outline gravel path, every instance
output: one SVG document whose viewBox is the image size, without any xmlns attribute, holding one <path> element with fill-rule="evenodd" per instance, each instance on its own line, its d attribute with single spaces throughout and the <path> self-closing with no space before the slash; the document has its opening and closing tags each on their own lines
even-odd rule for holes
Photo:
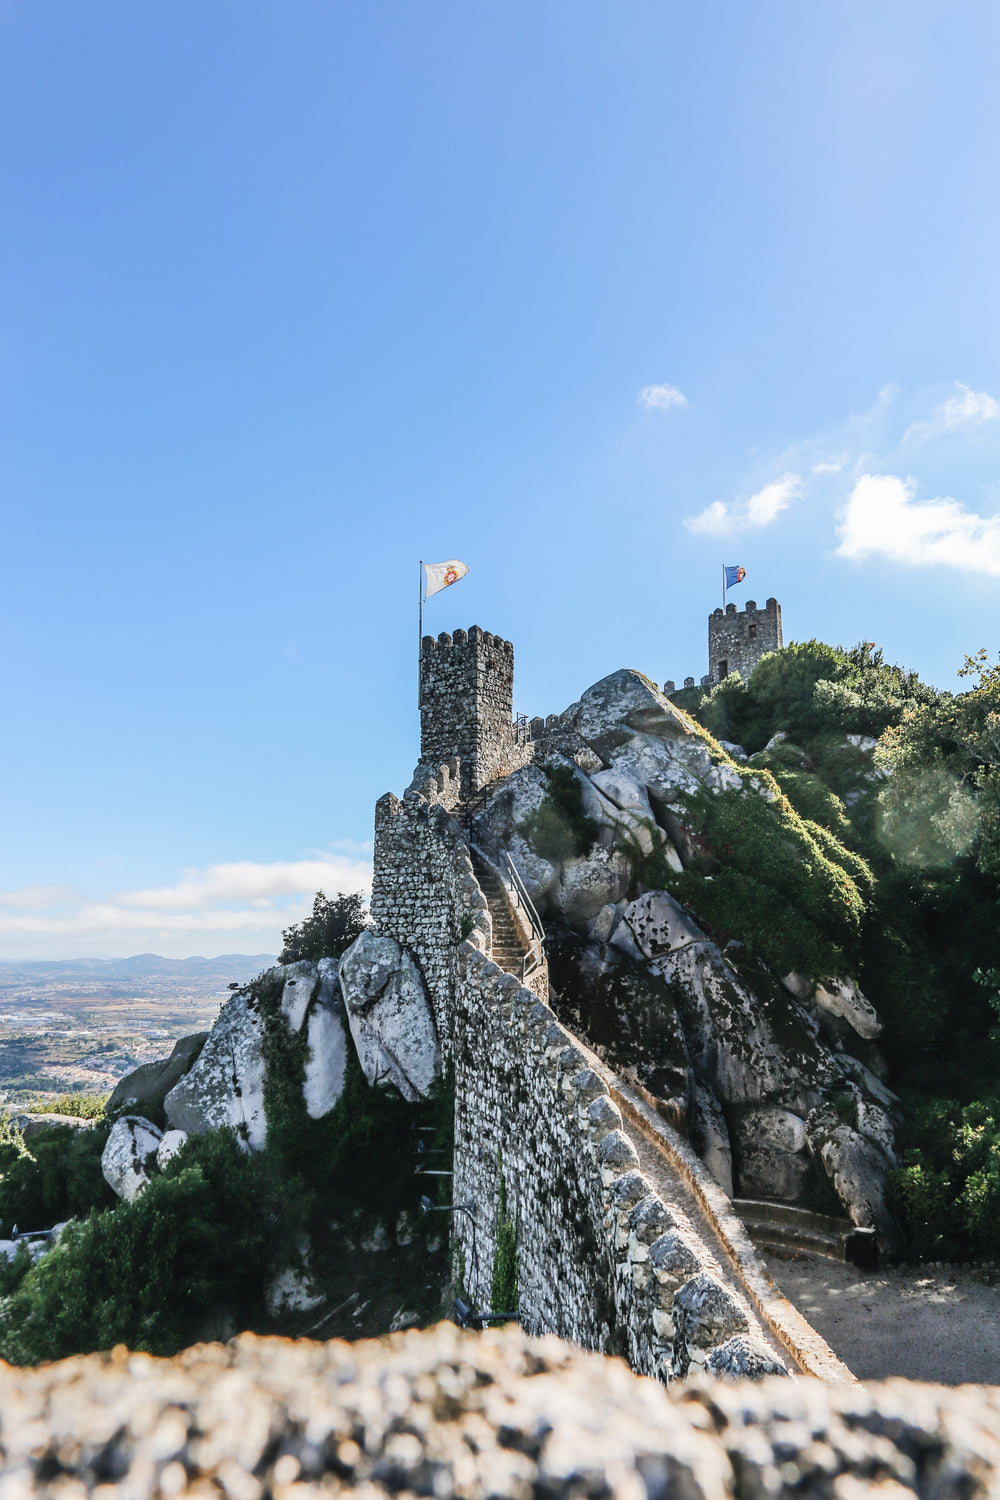
<svg viewBox="0 0 1000 1500">
<path fill-rule="evenodd" d="M 773 1280 L 854 1373 L 863 1381 L 897 1376 L 952 1385 L 967 1383 L 1000 1384 L 1000 1287 L 997 1272 L 981 1272 L 955 1267 L 893 1267 L 870 1272 L 824 1258 L 796 1253 L 792 1259 L 761 1252 Z"/>
</svg>

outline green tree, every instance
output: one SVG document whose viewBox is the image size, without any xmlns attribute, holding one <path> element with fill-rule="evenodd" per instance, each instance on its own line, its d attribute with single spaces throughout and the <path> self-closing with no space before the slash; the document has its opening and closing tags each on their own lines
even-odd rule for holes
<svg viewBox="0 0 1000 1500">
<path fill-rule="evenodd" d="M 316 961 L 323 957 L 340 956 L 347 950 L 369 923 L 369 916 L 363 897 L 357 893 L 338 893 L 331 899 L 321 890 L 316 893 L 311 916 L 283 931 L 283 946 L 279 962 L 284 963 L 306 960 Z"/>
</svg>

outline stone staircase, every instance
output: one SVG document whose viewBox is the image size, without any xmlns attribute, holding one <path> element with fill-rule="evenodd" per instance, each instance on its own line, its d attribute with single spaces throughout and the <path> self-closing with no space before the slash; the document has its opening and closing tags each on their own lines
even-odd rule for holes
<svg viewBox="0 0 1000 1500">
<path fill-rule="evenodd" d="M 751 1239 L 759 1246 L 786 1251 L 802 1252 L 854 1263 L 863 1267 L 872 1267 L 876 1263 L 877 1251 L 873 1230 L 860 1229 L 848 1220 L 824 1215 L 790 1204 L 770 1200 L 734 1199 L 731 1206 L 744 1224 Z"/>
<path fill-rule="evenodd" d="M 477 879 L 488 903 L 493 927 L 493 939 L 492 958 L 499 966 L 519 979 L 523 976 L 525 958 L 528 950 L 511 910 L 503 883 L 496 871 L 473 850 L 472 857 Z"/>
</svg>

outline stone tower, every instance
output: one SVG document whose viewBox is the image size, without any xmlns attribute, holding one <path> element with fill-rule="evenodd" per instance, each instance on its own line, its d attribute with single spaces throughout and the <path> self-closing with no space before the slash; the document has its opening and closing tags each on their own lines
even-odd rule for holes
<svg viewBox="0 0 1000 1500">
<path fill-rule="evenodd" d="M 759 610 L 755 602 L 748 600 L 742 613 L 734 603 L 715 610 L 708 620 L 709 660 L 708 681 L 713 687 L 730 673 L 737 672 L 745 683 L 764 654 L 783 649 L 781 609 L 776 599 L 769 597 L 763 610 Z"/>
<path fill-rule="evenodd" d="M 507 770 L 516 737 L 513 721 L 513 645 L 473 625 L 468 631 L 458 629 L 453 635 L 425 636 L 421 643 L 420 666 L 421 762 L 435 768 L 454 756 L 461 757 L 461 789 L 465 798 Z"/>
</svg>

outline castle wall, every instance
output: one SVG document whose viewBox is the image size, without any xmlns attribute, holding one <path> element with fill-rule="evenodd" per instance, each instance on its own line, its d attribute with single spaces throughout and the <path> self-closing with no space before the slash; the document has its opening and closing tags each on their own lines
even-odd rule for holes
<svg viewBox="0 0 1000 1500">
<path fill-rule="evenodd" d="M 456 755 L 461 759 L 462 795 L 469 796 L 499 775 L 506 774 L 524 761 L 513 724 L 513 649 L 512 644 L 475 626 L 469 629 L 422 639 L 420 660 L 421 765 L 435 767 Z"/>
<path fill-rule="evenodd" d="M 758 609 L 754 601 L 747 601 L 744 611 L 738 611 L 734 604 L 728 605 L 725 612 L 719 607 L 708 619 L 709 660 L 708 680 L 714 687 L 724 676 L 737 672 L 745 683 L 764 654 L 783 649 L 783 639 L 780 604 L 773 598 L 769 598 L 763 610 Z"/>
<path fill-rule="evenodd" d="M 467 849 L 464 832 L 449 814 L 458 797 L 460 783 L 458 758 L 454 758 L 419 790 L 409 790 L 402 801 L 389 792 L 377 801 L 375 813 L 374 866 L 371 911 L 378 931 L 395 939 L 415 956 L 427 985 L 444 1054 L 450 1051 L 452 1005 L 457 975 L 456 950 L 463 937 L 463 916 L 470 931 L 477 930 L 484 945 L 491 946 L 493 936 L 487 903 L 475 881 L 467 879 L 459 855 Z"/>
</svg>

